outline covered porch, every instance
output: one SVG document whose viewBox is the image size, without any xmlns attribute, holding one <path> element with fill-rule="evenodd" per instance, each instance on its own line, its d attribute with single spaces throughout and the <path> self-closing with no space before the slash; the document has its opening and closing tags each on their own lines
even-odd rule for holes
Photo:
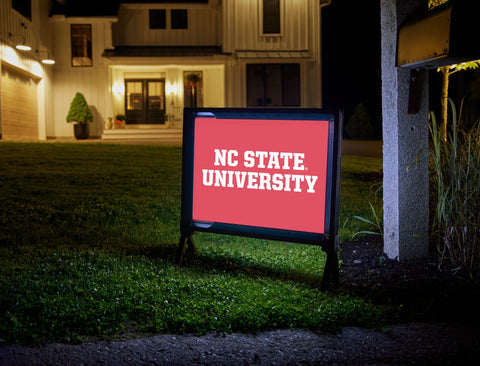
<svg viewBox="0 0 480 366">
<path fill-rule="evenodd" d="M 183 107 L 225 107 L 225 58 L 210 50 L 208 54 L 197 53 L 196 57 L 192 54 L 178 55 L 171 50 L 165 54 L 158 54 L 158 48 L 153 48 L 157 53 L 147 54 L 141 52 L 136 48 L 134 53 L 130 47 L 126 50 L 120 48 L 110 52 L 105 52 L 103 56 L 108 60 L 108 65 L 109 90 L 111 105 L 109 116 L 105 119 L 105 125 L 101 137 L 105 140 L 173 140 L 181 142 L 183 122 Z"/>
</svg>

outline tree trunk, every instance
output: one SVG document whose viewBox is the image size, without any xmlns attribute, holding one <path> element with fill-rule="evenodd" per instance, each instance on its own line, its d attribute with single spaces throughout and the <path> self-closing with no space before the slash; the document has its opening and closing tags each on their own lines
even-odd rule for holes
<svg viewBox="0 0 480 366">
<path fill-rule="evenodd" d="M 441 117 L 442 137 L 445 142 L 447 139 L 447 129 L 448 107 L 448 95 L 449 79 L 450 73 L 449 68 L 450 67 L 446 66 L 441 68 L 442 74 L 443 75 L 442 86 L 441 98 L 442 104 Z"/>
</svg>

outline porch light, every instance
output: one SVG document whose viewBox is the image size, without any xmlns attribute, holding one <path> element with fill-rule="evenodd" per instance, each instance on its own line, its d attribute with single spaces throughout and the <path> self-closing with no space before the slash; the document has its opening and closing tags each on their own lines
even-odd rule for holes
<svg viewBox="0 0 480 366">
<path fill-rule="evenodd" d="M 125 91 L 125 87 L 123 83 L 117 83 L 119 82 L 115 83 L 114 83 L 112 87 L 112 92 L 115 94 L 120 95 L 124 95 Z"/>
<path fill-rule="evenodd" d="M 178 90 L 177 85 L 176 83 L 170 83 L 166 85 L 166 89 L 167 95 L 176 95 Z"/>
<path fill-rule="evenodd" d="M 39 55 L 42 63 L 44 64 L 51 65 L 55 64 L 55 60 L 51 58 L 48 51 L 46 51 L 36 50 L 37 55 Z M 44 57 L 40 56 L 41 53 L 46 54 L 46 57 Z"/>
</svg>

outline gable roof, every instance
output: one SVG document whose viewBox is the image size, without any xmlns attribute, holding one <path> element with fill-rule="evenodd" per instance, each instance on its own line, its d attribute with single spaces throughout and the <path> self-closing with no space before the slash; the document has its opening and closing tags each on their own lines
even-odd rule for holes
<svg viewBox="0 0 480 366">
<path fill-rule="evenodd" d="M 191 4 L 195 3 L 204 4 L 208 4 L 208 0 L 154 0 L 150 1 L 146 0 L 54 0 L 51 15 L 63 15 L 67 17 L 92 17 L 117 16 L 120 3 L 147 4 Z"/>
<path fill-rule="evenodd" d="M 54 0 L 51 15 L 63 15 L 67 17 L 94 17 L 117 16 L 120 3 L 120 0 Z"/>
<path fill-rule="evenodd" d="M 209 0 L 153 0 L 149 1 L 141 0 L 120 0 L 121 3 L 143 3 L 147 4 L 151 3 L 160 4 L 190 4 L 194 3 L 207 4 Z"/>
</svg>

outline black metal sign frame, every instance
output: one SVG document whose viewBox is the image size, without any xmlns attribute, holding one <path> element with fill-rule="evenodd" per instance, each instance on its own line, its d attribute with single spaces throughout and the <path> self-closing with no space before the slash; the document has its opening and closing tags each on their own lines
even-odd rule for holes
<svg viewBox="0 0 480 366">
<path fill-rule="evenodd" d="M 187 249 L 193 256 L 196 252 L 192 236 L 195 231 L 199 231 L 291 242 L 321 246 L 327 255 L 326 265 L 322 279 L 321 288 L 327 289 L 330 281 L 338 282 L 339 275 L 338 256 L 338 218 L 340 187 L 341 143 L 343 123 L 343 116 L 340 111 L 334 112 L 321 109 L 302 109 L 298 108 L 286 109 L 258 108 L 185 108 L 184 113 L 182 161 L 182 185 L 181 220 L 180 225 L 181 237 L 177 252 L 177 262 L 182 265 Z M 192 213 L 194 190 L 193 182 L 195 149 L 195 130 L 196 118 L 204 116 L 225 119 L 249 119 L 298 120 L 329 121 L 328 151 L 327 164 L 324 233 L 318 233 L 236 224 L 238 223 L 211 222 L 207 223 L 194 220 Z"/>
</svg>

